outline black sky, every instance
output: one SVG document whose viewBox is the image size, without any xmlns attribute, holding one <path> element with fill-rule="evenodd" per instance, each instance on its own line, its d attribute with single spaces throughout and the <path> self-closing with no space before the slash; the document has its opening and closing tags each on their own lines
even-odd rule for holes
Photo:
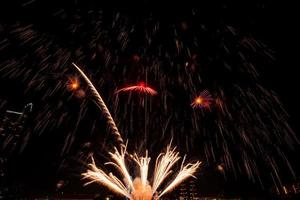
<svg viewBox="0 0 300 200">
<path fill-rule="evenodd" d="M 46 35 L 54 36 L 58 43 L 63 44 L 65 36 L 60 33 L 60 28 L 53 16 L 53 12 L 63 8 L 67 12 L 71 13 L 81 9 L 84 13 L 91 8 L 95 9 L 99 8 L 109 15 L 118 11 L 128 16 L 130 20 L 139 22 L 141 16 L 145 16 L 150 13 L 162 22 L 174 22 L 182 20 L 189 20 L 188 15 L 193 9 L 197 9 L 201 16 L 203 16 L 203 22 L 213 25 L 220 22 L 228 23 L 240 28 L 244 32 L 250 32 L 257 40 L 261 41 L 269 47 L 274 53 L 274 61 L 264 68 L 260 70 L 263 84 L 276 92 L 290 115 L 290 123 L 298 136 L 300 131 L 299 118 L 300 107 L 299 104 L 300 100 L 299 89 L 299 36 L 298 32 L 299 24 L 296 14 L 296 6 L 284 1 L 278 2 L 266 1 L 241 1 L 205 2 L 188 0 L 179 2 L 166 1 L 164 4 L 160 1 L 132 1 L 128 4 L 127 2 L 114 0 L 109 2 L 97 1 L 83 1 L 77 0 L 59 1 L 44 1 L 40 0 L 28 1 L 13 1 L 0 2 L 0 40 L 1 38 L 1 32 L 7 27 L 16 23 L 33 24 L 33 26 Z M 77 181 L 72 170 L 63 175 L 58 169 L 58 159 L 60 145 L 56 146 L 51 144 L 54 142 L 62 143 L 62 139 L 58 132 L 50 137 L 41 135 L 33 140 L 32 144 L 21 158 L 12 164 L 10 171 L 11 183 L 20 182 L 26 185 L 30 185 L 28 190 L 52 191 L 57 180 L 65 176 L 73 177 L 72 180 L 80 185 Z M 11 95 L 11 91 L 20 91 L 24 90 L 20 83 L 12 83 L 16 85 L 13 87 L 7 79 L 2 79 L 0 89 L 1 93 L 0 97 Z M 291 160 L 299 176 L 299 165 L 297 162 L 298 147 L 295 152 L 291 153 Z M 243 180 L 245 184 L 240 190 L 248 194 L 247 188 L 247 181 Z M 220 191 L 211 191 L 208 189 L 215 184 L 210 182 L 207 187 L 207 194 Z M 22 94 L 16 98 L 15 93 L 11 100 L 22 98 Z M 256 187 L 250 184 L 254 191 L 260 191 Z M 232 188 L 224 187 L 228 189 L 228 193 L 233 193 Z M 33 162 L 36 158 L 40 159 L 34 165 Z M 18 102 L 14 102 L 10 105 L 18 104 Z M 19 101 L 19 108 L 23 105 Z M 99 115 L 94 113 L 94 115 L 99 117 Z M 19 166 L 23 169 L 18 170 Z M 9 54 L 14 52 L 5 52 Z"/>
</svg>

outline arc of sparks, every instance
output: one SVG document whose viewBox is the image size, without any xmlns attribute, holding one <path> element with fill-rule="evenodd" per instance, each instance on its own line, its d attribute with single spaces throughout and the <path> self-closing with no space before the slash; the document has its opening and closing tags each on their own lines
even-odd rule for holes
<svg viewBox="0 0 300 200">
<path fill-rule="evenodd" d="M 113 119 L 111 114 L 101 96 L 95 87 L 90 80 L 82 70 L 74 63 L 71 63 L 84 79 L 88 85 L 89 88 L 92 93 L 96 99 L 96 102 L 97 104 L 101 109 L 104 115 L 107 120 L 108 124 L 109 124 L 113 134 L 115 135 L 117 140 L 120 144 L 121 147 L 125 147 L 124 142 L 120 133 Z"/>
<path fill-rule="evenodd" d="M 151 96 L 157 95 L 157 91 L 154 89 L 150 87 L 143 82 L 141 82 L 137 85 L 134 85 L 126 87 L 120 89 L 115 92 L 116 94 L 121 92 L 136 91 L 140 93 L 144 93 L 146 94 L 153 95 Z"/>
</svg>

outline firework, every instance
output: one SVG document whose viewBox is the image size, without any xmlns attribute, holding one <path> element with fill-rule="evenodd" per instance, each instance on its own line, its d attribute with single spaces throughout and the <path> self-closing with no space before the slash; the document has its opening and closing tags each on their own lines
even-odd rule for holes
<svg viewBox="0 0 300 200">
<path fill-rule="evenodd" d="M 145 82 L 141 82 L 137 85 L 130 86 L 123 88 L 122 88 L 116 91 L 115 93 L 126 92 L 130 92 L 134 91 L 139 93 L 148 94 L 152 96 L 155 95 L 157 95 L 157 91 L 144 83 Z"/>
<path fill-rule="evenodd" d="M 73 77 L 69 78 L 69 80 L 67 84 L 67 88 L 71 91 L 77 91 L 75 90 L 79 89 L 80 85 L 79 81 L 77 77 Z"/>
<path fill-rule="evenodd" d="M 122 148 L 120 152 L 115 148 L 115 153 L 109 152 L 112 160 L 111 162 L 105 163 L 115 166 L 116 168 L 123 177 L 124 183 L 119 179 L 111 173 L 107 174 L 102 170 L 97 167 L 93 159 L 92 158 L 92 163 L 89 164 L 89 168 L 86 173 L 82 174 L 84 179 L 88 179 L 91 180 L 84 185 L 96 182 L 107 187 L 114 192 L 121 195 L 133 200 L 151 200 L 151 199 L 163 182 L 171 173 L 171 169 L 176 162 L 180 159 L 179 153 L 177 152 L 175 148 L 171 148 L 169 145 L 164 153 L 162 153 L 157 157 L 153 179 L 152 188 L 149 183 L 148 178 L 148 171 L 150 160 L 147 153 L 146 153 L 145 157 L 138 157 L 136 153 L 132 157 L 139 167 L 140 171 L 140 177 L 136 177 L 133 182 L 131 178 L 125 164 L 126 147 Z M 160 195 L 158 196 L 160 197 L 169 192 L 189 177 L 193 177 L 202 162 L 198 161 L 194 163 L 183 164 L 185 159 L 183 159 L 180 170 L 178 172 L 168 185 L 163 190 L 159 191 Z"/>
<path fill-rule="evenodd" d="M 6 24 L 1 30 L 1 54 L 6 55 L 0 60 L 1 87 L 0 108 L 1 113 L 10 108 L 4 90 L 9 90 L 8 95 L 15 97 L 14 93 L 23 93 L 27 95 L 17 100 L 21 104 L 27 99 L 34 99 L 37 112 L 32 114 L 34 125 L 25 130 L 26 136 L 22 143 L 23 147 L 34 134 L 50 134 L 54 132 L 66 132 L 64 151 L 68 150 L 75 139 L 77 129 L 91 124 L 85 123 L 94 120 L 86 114 L 89 109 L 85 100 L 75 102 L 81 104 L 79 113 L 74 107 L 67 112 L 65 108 L 70 105 L 63 99 L 68 99 L 70 93 L 64 93 L 66 87 L 65 78 L 66 66 L 74 55 L 78 55 L 81 62 L 89 63 L 89 71 L 97 82 L 103 84 L 109 91 L 106 95 L 108 105 L 112 105 L 122 132 L 130 138 L 137 138 L 137 143 L 140 143 L 140 132 L 146 123 L 145 134 L 149 139 L 143 143 L 150 148 L 172 137 L 179 148 L 195 152 L 200 157 L 205 157 L 208 167 L 216 169 L 215 163 L 222 163 L 222 172 L 228 177 L 248 176 L 249 180 L 259 183 L 267 184 L 272 180 L 280 189 L 282 173 L 290 172 L 295 177 L 292 167 L 290 150 L 299 148 L 299 141 L 288 123 L 289 117 L 276 94 L 258 83 L 265 83 L 260 78 L 259 73 L 266 63 L 273 65 L 273 52 L 263 43 L 255 39 L 250 29 L 246 32 L 241 30 L 239 26 L 222 23 L 217 24 L 208 22 L 198 23 L 203 20 L 198 9 L 190 10 L 192 15 L 185 23 L 189 27 L 177 21 L 164 21 L 154 15 L 139 16 L 136 22 L 121 12 L 114 12 L 108 17 L 97 8 L 91 8 L 90 12 L 67 12 L 65 8 L 51 16 L 52 21 L 45 29 L 41 29 L 32 22 Z M 145 101 L 146 115 L 141 115 L 142 108 L 128 98 L 113 98 L 115 86 L 129 81 L 143 79 L 148 83 L 155 84 L 155 90 L 159 91 L 159 97 Z M 206 96 L 202 93 L 194 95 L 198 88 L 207 88 L 213 92 L 213 101 L 205 101 Z M 24 91 L 8 89 L 6 80 L 20 82 Z M 84 83 L 79 83 L 79 87 L 71 97 L 84 97 L 85 93 L 81 88 Z M 60 31 L 52 32 L 51 24 L 55 24 L 60 21 Z M 137 90 L 125 90 L 146 96 L 150 94 Z M 190 106 L 200 111 L 210 109 L 211 112 L 190 112 Z M 92 135 L 97 127 L 95 121 L 90 131 Z M 192 101 L 186 104 L 185 96 Z M 77 44 L 67 49 L 68 44 Z M 115 127 L 111 121 L 110 128 Z"/>
<path fill-rule="evenodd" d="M 130 195 L 125 185 L 116 177 L 111 173 L 108 174 L 108 175 L 102 170 L 96 167 L 96 165 L 93 158 L 90 159 L 92 159 L 92 163 L 89 164 L 90 169 L 85 173 L 81 174 L 83 175 L 85 179 L 90 179 L 91 181 L 86 183 L 85 185 L 92 184 L 90 183 L 97 182 L 107 187 L 114 192 L 118 194 L 120 194 L 128 198 L 130 198 Z"/>
<path fill-rule="evenodd" d="M 140 176 L 141 184 L 144 186 L 148 185 L 147 184 L 148 172 L 149 164 L 151 159 L 148 157 L 148 153 L 146 151 L 146 156 L 144 157 L 138 157 L 138 156 L 136 153 L 134 156 L 134 160 L 138 165 L 140 169 Z"/>
<path fill-rule="evenodd" d="M 122 146 L 124 145 L 122 137 L 110 113 L 110 112 L 107 107 L 101 96 L 92 83 L 82 70 L 74 63 L 72 63 L 72 64 L 81 75 L 87 83 L 92 93 L 96 98 L 96 102 L 100 107 L 109 124 L 112 131 L 117 138 L 118 141 L 121 145 Z"/>
<path fill-rule="evenodd" d="M 152 200 L 152 193 L 151 186 L 149 184 L 145 185 L 141 179 L 142 178 L 136 177 L 133 182 L 134 184 L 135 189 L 131 194 L 131 200 Z"/>
<path fill-rule="evenodd" d="M 199 96 L 195 97 L 194 101 L 191 104 L 192 107 L 195 108 L 208 108 L 210 107 L 213 100 L 213 99 L 210 93 L 208 92 L 210 91 L 205 90 L 201 92 Z"/>
<path fill-rule="evenodd" d="M 171 191 L 177 186 L 185 180 L 190 177 L 195 177 L 194 175 L 200 164 L 199 162 L 195 164 L 187 163 L 189 164 L 183 165 L 183 163 L 182 161 L 181 167 L 178 173 L 169 185 L 160 193 L 159 197 L 160 197 L 167 193 Z"/>
</svg>

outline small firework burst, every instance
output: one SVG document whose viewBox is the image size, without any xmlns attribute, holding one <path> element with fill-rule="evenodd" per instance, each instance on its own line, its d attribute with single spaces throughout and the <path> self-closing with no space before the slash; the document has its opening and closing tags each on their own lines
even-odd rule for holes
<svg viewBox="0 0 300 200">
<path fill-rule="evenodd" d="M 75 91 L 79 89 L 80 85 L 79 79 L 76 77 L 70 77 L 67 83 L 67 88 L 71 91 Z"/>
<path fill-rule="evenodd" d="M 149 86 L 146 83 L 142 82 L 141 82 L 136 85 L 125 87 L 120 89 L 115 92 L 115 93 L 126 92 L 131 92 L 133 91 L 144 94 L 148 94 L 152 96 L 155 95 L 157 95 L 157 91 Z"/>
<path fill-rule="evenodd" d="M 199 96 L 195 97 L 194 101 L 191 104 L 192 108 L 210 108 L 211 105 L 213 101 L 213 99 L 211 95 L 208 90 L 205 90 L 201 92 Z"/>
</svg>

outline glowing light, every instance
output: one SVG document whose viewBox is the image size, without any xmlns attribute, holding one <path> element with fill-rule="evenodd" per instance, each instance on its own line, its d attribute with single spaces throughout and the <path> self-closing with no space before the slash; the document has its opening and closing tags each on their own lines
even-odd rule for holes
<svg viewBox="0 0 300 200">
<path fill-rule="evenodd" d="M 284 185 L 283 188 L 284 194 L 286 194 L 287 196 L 288 192 L 288 191 L 286 187 Z"/>
<path fill-rule="evenodd" d="M 144 82 L 140 82 L 138 85 L 138 86 L 143 87 L 145 87 L 145 83 Z"/>
<path fill-rule="evenodd" d="M 175 148 L 171 148 L 169 144 L 166 150 L 166 152 L 162 153 L 157 157 L 156 162 L 152 186 L 149 184 L 148 177 L 148 172 L 150 160 L 147 152 L 144 157 L 140 157 L 135 154 L 131 156 L 140 168 L 140 177 L 136 177 L 133 182 L 126 167 L 125 160 L 125 155 L 129 155 L 126 151 L 126 146 L 119 151 L 115 148 L 115 153 L 109 152 L 112 161 L 105 164 L 108 164 L 116 167 L 116 168 L 123 177 L 124 183 L 119 179 L 111 173 L 107 174 L 102 169 L 97 168 L 93 158 L 92 159 L 92 163 L 88 164 L 89 168 L 86 173 L 82 174 L 84 179 L 88 179 L 91 180 L 84 185 L 96 182 L 107 187 L 114 192 L 121 195 L 126 197 L 132 200 L 151 200 L 153 196 L 157 197 L 157 191 L 163 182 L 172 172 L 172 167 L 180 158 L 179 154 Z M 160 191 L 158 198 L 169 192 L 185 180 L 190 177 L 194 177 L 195 172 L 200 167 L 201 162 L 198 161 L 194 163 L 183 164 L 185 159 L 183 159 L 180 170 L 178 171 L 176 176 L 172 180 L 166 187 L 166 188 Z"/>
<path fill-rule="evenodd" d="M 220 172 L 223 172 L 224 171 L 224 167 L 222 165 L 218 165 L 217 168 Z"/>
<path fill-rule="evenodd" d="M 73 77 L 69 78 L 69 80 L 67 84 L 68 89 L 72 91 L 74 91 L 78 89 L 79 89 L 80 85 L 79 81 L 77 77 Z"/>
<path fill-rule="evenodd" d="M 79 84 L 78 83 L 74 83 L 72 84 L 71 85 L 72 89 L 76 90 L 79 86 Z"/>
<path fill-rule="evenodd" d="M 199 98 L 195 98 L 197 99 L 195 100 L 197 104 L 202 104 L 203 102 L 203 98 L 201 97 L 197 97 Z"/>
<path fill-rule="evenodd" d="M 213 98 L 212 98 L 210 93 L 206 90 L 205 90 L 201 92 L 199 96 L 195 97 L 194 101 L 191 104 L 192 107 L 195 108 L 209 108 L 212 102 L 213 102 Z"/>
</svg>

